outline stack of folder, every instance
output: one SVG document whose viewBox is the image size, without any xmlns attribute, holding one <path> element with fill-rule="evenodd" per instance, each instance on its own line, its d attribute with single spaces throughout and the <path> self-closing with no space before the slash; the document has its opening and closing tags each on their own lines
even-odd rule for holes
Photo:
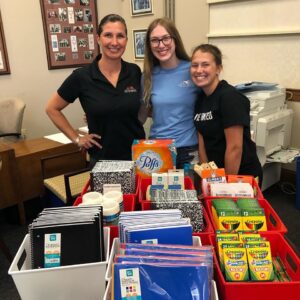
<svg viewBox="0 0 300 300">
<path fill-rule="evenodd" d="M 33 222 L 29 225 L 28 229 L 30 237 L 31 245 L 32 268 L 47 268 L 103 261 L 105 260 L 104 249 L 103 224 L 103 214 L 101 206 L 71 206 L 73 207 L 50 208 L 44 209 Z"/>
<path fill-rule="evenodd" d="M 162 245 L 134 244 L 124 243 L 120 245 L 120 252 L 115 255 L 112 267 L 112 299 L 137 299 L 150 300 L 154 299 L 158 300 L 167 299 L 197 299 L 210 300 L 210 284 L 213 274 L 213 263 L 212 250 L 211 246 L 198 247 L 192 246 Z"/>
</svg>

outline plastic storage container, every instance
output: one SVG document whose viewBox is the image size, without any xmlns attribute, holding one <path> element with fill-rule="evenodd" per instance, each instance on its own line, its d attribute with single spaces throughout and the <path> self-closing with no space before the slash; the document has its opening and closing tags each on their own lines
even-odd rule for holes
<svg viewBox="0 0 300 300">
<path fill-rule="evenodd" d="M 12 277 L 22 300 L 37 300 L 70 299 L 74 300 L 91 299 L 101 299 L 105 292 L 106 285 L 105 274 L 109 258 L 110 228 L 104 228 L 104 243 L 106 259 L 104 262 L 99 262 L 58 267 L 46 269 L 31 269 L 31 262 L 30 239 L 28 233 L 24 239 L 8 271 Z"/>
<path fill-rule="evenodd" d="M 291 247 L 281 234 L 277 232 L 265 232 L 260 235 L 265 237 L 270 241 L 272 256 L 279 256 L 283 262 L 292 281 L 290 282 L 226 282 L 221 271 L 219 263 L 215 253 L 214 255 L 215 263 L 215 268 L 214 272 L 220 298 L 224 300 L 263 300 L 270 299 L 274 300 L 291 299 L 296 299 L 299 297 L 300 289 L 300 260 L 299 258 Z M 215 235 L 210 235 L 211 244 L 216 247 Z"/>
<path fill-rule="evenodd" d="M 281 220 L 275 211 L 266 199 L 258 199 L 258 202 L 265 212 L 265 214 L 267 226 L 268 231 L 277 232 L 284 234 L 288 231 L 286 227 Z M 213 218 L 212 211 L 212 201 L 215 199 L 219 199 L 216 197 L 210 197 L 204 199 L 204 204 L 206 208 L 212 225 L 215 231 L 216 229 L 217 231 L 217 226 Z M 237 198 L 231 198 L 236 202 Z"/>
</svg>

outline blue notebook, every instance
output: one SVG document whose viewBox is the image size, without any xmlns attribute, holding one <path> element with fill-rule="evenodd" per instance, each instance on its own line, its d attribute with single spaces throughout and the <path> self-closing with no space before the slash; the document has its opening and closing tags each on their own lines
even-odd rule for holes
<svg viewBox="0 0 300 300">
<path fill-rule="evenodd" d="M 210 285 L 206 266 L 174 265 L 140 264 L 113 264 L 112 299 L 145 300 L 155 300 L 178 299 L 191 300 L 193 299 L 210 300 Z"/>
<path fill-rule="evenodd" d="M 192 225 L 182 225 L 180 226 L 151 228 L 139 230 L 128 230 L 126 233 L 126 242 L 131 243 L 141 243 L 160 244 L 193 245 L 192 236 Z"/>
</svg>

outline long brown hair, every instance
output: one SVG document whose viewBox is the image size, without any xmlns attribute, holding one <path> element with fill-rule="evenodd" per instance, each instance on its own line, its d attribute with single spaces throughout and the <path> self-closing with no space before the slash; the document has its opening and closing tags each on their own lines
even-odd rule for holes
<svg viewBox="0 0 300 300">
<path fill-rule="evenodd" d="M 151 49 L 150 40 L 150 35 L 156 26 L 157 27 L 159 25 L 165 28 L 168 33 L 170 34 L 174 41 L 175 45 L 175 53 L 177 58 L 180 59 L 189 61 L 190 59 L 184 47 L 182 40 L 178 31 L 173 21 L 167 18 L 158 18 L 151 22 L 147 30 L 146 34 L 146 38 L 144 64 L 143 73 L 144 71 L 144 88 L 143 97 L 148 107 L 150 104 L 151 93 L 152 87 L 152 71 L 155 66 L 160 64 L 158 59 L 154 56 Z"/>
</svg>

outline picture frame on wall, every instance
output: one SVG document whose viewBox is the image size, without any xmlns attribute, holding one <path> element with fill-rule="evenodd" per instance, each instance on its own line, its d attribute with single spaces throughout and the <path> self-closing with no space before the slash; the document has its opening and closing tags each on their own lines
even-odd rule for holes
<svg viewBox="0 0 300 300">
<path fill-rule="evenodd" d="M 153 7 L 152 0 L 131 0 L 131 15 L 133 16 L 137 16 L 149 14 L 153 14 Z"/>
<path fill-rule="evenodd" d="M 0 75 L 10 74 L 10 68 L 8 59 L 8 55 L 6 45 L 5 39 L 3 26 L 2 22 L 1 11 L 0 14 Z"/>
<path fill-rule="evenodd" d="M 96 0 L 40 0 L 45 41 L 47 55 L 48 69 L 72 68 L 82 66 L 91 63 L 95 57 L 99 54 L 99 48 L 97 42 L 97 27 L 98 25 Z"/>
<path fill-rule="evenodd" d="M 144 58 L 146 39 L 146 29 L 141 29 L 143 30 L 133 30 L 133 36 L 134 50 L 134 54 L 135 60 L 145 59 Z"/>
</svg>

